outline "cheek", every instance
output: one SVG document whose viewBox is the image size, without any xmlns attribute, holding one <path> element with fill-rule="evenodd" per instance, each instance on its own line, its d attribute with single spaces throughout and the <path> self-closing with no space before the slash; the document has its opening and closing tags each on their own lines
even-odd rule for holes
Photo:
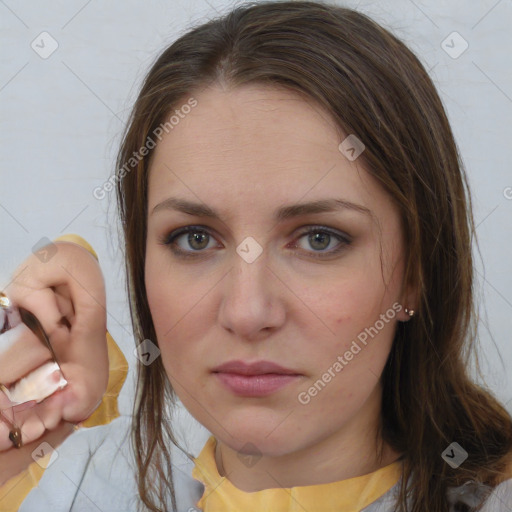
<svg viewBox="0 0 512 512">
<path fill-rule="evenodd" d="M 185 316 L 186 310 L 191 308 L 193 289 L 193 282 L 186 282 L 186 277 L 172 269 L 169 259 L 163 250 L 153 247 L 148 247 L 146 255 L 145 274 L 145 282 L 147 298 L 153 321 L 157 334 L 162 335 L 168 332 L 179 319 Z"/>
<path fill-rule="evenodd" d="M 146 261 L 145 281 L 146 293 L 149 307 L 154 326 L 157 334 L 162 331 L 162 326 L 169 310 L 172 306 L 172 294 L 169 293 L 169 287 L 167 281 L 163 277 L 161 271 L 155 270 L 159 267 L 151 263 L 151 258 Z"/>
<path fill-rule="evenodd" d="M 356 334 L 379 318 L 380 314 L 385 312 L 388 307 L 389 300 L 385 295 L 385 291 L 380 282 L 363 275 L 355 275 L 350 278 L 336 283 L 331 282 L 318 294 L 314 300 L 311 296 L 311 302 L 316 304 L 316 309 L 324 322 L 337 337 L 345 338 Z"/>
<path fill-rule="evenodd" d="M 167 359 L 166 354 L 170 349 L 168 341 L 174 339 L 171 335 L 173 331 L 173 326 L 179 317 L 179 304 L 176 299 L 175 286 L 172 279 L 172 275 L 165 272 L 165 264 L 157 258 L 154 250 L 148 249 L 146 256 L 145 279 L 146 293 L 150 312 L 164 362 Z"/>
<path fill-rule="evenodd" d="M 338 356 L 342 357 L 343 373 L 346 378 L 349 374 L 357 383 L 361 375 L 379 374 L 387 358 L 394 336 L 397 320 L 396 311 L 393 307 L 393 297 L 391 288 L 386 289 L 382 281 L 372 276 L 361 274 L 332 286 L 316 296 L 316 310 L 319 311 L 324 324 L 329 327 L 330 332 L 325 329 L 326 335 L 319 337 L 314 335 L 313 325 L 307 326 L 304 322 L 303 329 L 310 333 L 307 338 L 315 339 L 315 350 L 312 351 L 310 360 L 318 375 L 328 371 L 338 360 Z"/>
<path fill-rule="evenodd" d="M 149 249 L 147 254 L 145 280 L 147 299 L 161 354 L 163 363 L 168 376 L 175 375 L 180 382 L 184 375 L 194 375 L 187 368 L 196 366 L 201 359 L 201 343 L 191 343 L 192 340 L 200 340 L 204 338 L 204 331 L 208 326 L 207 313 L 204 309 L 208 299 L 200 300 L 204 294 L 204 290 L 198 286 L 194 287 L 194 280 L 177 272 L 172 272 L 169 262 L 157 257 Z"/>
</svg>

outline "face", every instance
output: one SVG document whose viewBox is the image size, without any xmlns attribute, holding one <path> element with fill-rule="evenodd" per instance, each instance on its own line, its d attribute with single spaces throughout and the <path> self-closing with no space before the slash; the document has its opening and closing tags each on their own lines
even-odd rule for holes
<svg viewBox="0 0 512 512">
<path fill-rule="evenodd" d="M 391 200 L 362 166 L 361 159 L 349 160 L 338 147 L 343 140 L 330 117 L 318 107 L 294 93 L 263 86 L 247 86 L 227 91 L 215 86 L 196 95 L 197 105 L 157 144 L 149 173 L 148 222 L 145 275 L 147 295 L 165 370 L 177 394 L 192 415 L 225 444 L 236 450 L 251 442 L 261 453 L 276 456 L 314 447 L 319 442 L 375 422 L 380 410 L 379 378 L 387 358 L 398 321 L 407 319 L 403 289 L 403 244 L 399 216 Z"/>
</svg>

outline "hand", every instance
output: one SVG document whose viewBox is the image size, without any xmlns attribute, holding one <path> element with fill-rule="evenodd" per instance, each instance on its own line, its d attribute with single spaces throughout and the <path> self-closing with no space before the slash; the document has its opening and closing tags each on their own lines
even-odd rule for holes
<svg viewBox="0 0 512 512">
<path fill-rule="evenodd" d="M 98 262 L 87 250 L 72 242 L 56 242 L 57 252 L 48 262 L 42 262 L 35 256 L 30 256 L 15 270 L 13 281 L 3 291 L 14 304 L 31 312 L 40 322 L 49 339 L 67 385 L 39 403 L 30 402 L 12 407 L 4 393 L 0 392 L 0 407 L 4 420 L 0 421 L 0 451 L 14 448 L 9 436 L 13 423 L 20 428 L 23 444 L 28 444 L 40 438 L 47 431 L 55 429 L 62 421 L 76 423 L 87 419 L 100 403 L 108 382 L 108 361 L 106 339 L 106 305 L 104 281 Z M 51 359 L 50 352 L 25 325 L 21 324 L 14 344 L 3 350 L 0 342 L 0 383 L 14 383 Z M 0 340 L 15 329 L 1 335 Z"/>
</svg>

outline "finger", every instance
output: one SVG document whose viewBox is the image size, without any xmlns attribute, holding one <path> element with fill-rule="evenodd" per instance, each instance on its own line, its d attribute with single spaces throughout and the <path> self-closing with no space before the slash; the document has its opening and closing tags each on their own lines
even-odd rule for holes
<svg viewBox="0 0 512 512">
<path fill-rule="evenodd" d="M 60 285 L 54 288 L 55 296 L 58 308 L 63 318 L 67 320 L 69 326 L 74 320 L 75 311 L 70 292 L 69 287 Z"/>
<path fill-rule="evenodd" d="M 0 452 L 8 450 L 14 447 L 12 442 L 9 438 L 9 434 L 12 428 L 11 426 L 4 422 L 5 421 L 0 420 Z"/>
<path fill-rule="evenodd" d="M 15 407 L 17 411 L 21 412 L 22 411 L 33 407 L 37 404 L 35 400 L 28 401 L 22 404 L 17 405 L 9 400 L 7 396 L 4 391 L 0 391 L 0 412 L 3 412 L 5 417 L 9 418 L 13 414 L 9 412 Z"/>
<path fill-rule="evenodd" d="M 61 336 L 62 344 L 58 334 L 52 338 L 62 371 L 69 384 L 68 389 L 62 390 L 67 399 L 63 414 L 63 420 L 76 422 L 85 419 L 93 412 L 106 389 L 108 378 L 108 360 L 107 347 L 105 342 L 106 330 L 106 320 L 104 283 L 99 266 L 93 266 L 88 273 L 81 275 L 80 279 L 75 278 L 74 268 L 69 267 L 69 272 L 72 277 L 69 286 L 75 312 L 71 328 L 71 342 L 67 344 L 65 336 Z"/>
<path fill-rule="evenodd" d="M 45 430 L 52 430 L 62 421 L 63 403 L 64 403 L 63 398 L 64 396 L 61 391 L 58 391 L 50 397 L 39 404 L 34 409 L 34 413 L 44 426 Z"/>
<path fill-rule="evenodd" d="M 17 417 L 14 413 L 12 408 L 6 409 L 0 412 L 0 451 L 9 449 L 15 447 L 20 448 L 14 444 L 17 442 L 22 443 L 22 437 L 19 419 Z"/>
<path fill-rule="evenodd" d="M 19 407 L 14 407 L 9 410 L 3 410 L 0 425 L 0 451 L 9 449 L 15 447 L 9 436 L 10 432 L 17 427 L 21 433 L 21 441 L 23 445 L 30 443 L 40 438 L 46 430 L 53 430 L 59 425 L 61 420 L 62 404 L 54 403 L 52 406 L 43 411 L 39 405 L 29 409 L 20 410 Z"/>
<path fill-rule="evenodd" d="M 106 385 L 108 380 L 108 359 L 106 365 L 106 370 L 97 368 L 92 371 L 81 366 L 70 363 L 64 365 L 63 373 L 70 375 L 69 384 L 57 393 L 61 396 L 59 397 L 50 396 L 47 400 L 53 400 L 58 398 L 62 404 L 62 419 L 69 422 L 78 423 L 88 418 L 96 409 L 101 403 L 102 397 L 106 389 Z"/>
<path fill-rule="evenodd" d="M 65 404 L 63 417 L 68 420 L 83 419 L 84 412 L 92 412 L 106 389 L 108 378 L 108 362 L 107 349 L 105 341 L 106 329 L 105 291 L 103 277 L 96 259 L 81 247 L 69 242 L 59 242 L 59 250 L 50 262 L 43 264 L 33 258 L 29 261 L 29 269 L 14 282 L 13 293 L 16 300 L 38 317 L 50 338 L 63 373 L 70 385 L 63 391 L 63 397 L 67 397 L 69 401 Z M 63 314 L 71 318 L 70 326 L 59 324 L 59 317 Z M 51 309 L 46 313 L 44 307 Z"/>
<path fill-rule="evenodd" d="M 68 315 L 83 305 L 87 306 L 92 300 L 105 309 L 105 294 L 103 277 L 97 261 L 86 249 L 74 243 L 65 241 L 60 241 L 55 243 L 57 251 L 50 261 L 42 262 L 34 256 L 30 256 L 19 268 L 12 281 L 5 291 L 9 297 L 14 303 L 31 311 L 40 321 L 49 336 L 63 315 Z M 66 299 L 71 299 L 72 309 Z"/>
<path fill-rule="evenodd" d="M 51 288 L 37 289 L 28 288 L 18 283 L 13 283 L 7 289 L 8 295 L 13 304 L 17 307 L 21 307 L 29 311 L 38 319 L 46 333 L 50 335 L 58 326 L 62 316 L 58 306 L 56 297 L 54 292 Z"/>
<path fill-rule="evenodd" d="M 54 449 L 60 445 L 73 431 L 74 427 L 68 423 L 62 422 L 56 429 L 50 432 L 46 432 L 43 437 L 36 440 L 31 443 L 24 443 L 20 449 L 14 449 L 11 444 L 11 449 L 4 451 L 0 453 L 0 485 L 3 485 L 5 482 L 25 469 L 33 462 L 33 451 L 40 448 L 40 444 L 43 439 Z M 2 437 L 0 437 L 0 444 L 2 441 Z"/>
<path fill-rule="evenodd" d="M 33 415 L 21 424 L 14 424 L 21 430 L 21 441 L 22 445 L 33 442 L 44 434 L 45 430 L 45 426 L 41 419 L 34 415 Z M 10 449 L 15 447 L 8 435 L 13 431 L 13 427 L 4 422 L 1 422 L 0 427 L 0 451 L 10 450 Z"/>
<path fill-rule="evenodd" d="M 51 352 L 41 342 L 37 336 L 24 324 L 20 324 L 0 335 L 0 345 L 1 349 L 0 358 L 0 383 L 7 387 L 51 359 Z"/>
<path fill-rule="evenodd" d="M 30 443 L 38 439 L 45 433 L 46 429 L 43 421 L 36 413 L 27 418 L 20 427 L 21 431 L 22 441 L 23 445 Z"/>
</svg>

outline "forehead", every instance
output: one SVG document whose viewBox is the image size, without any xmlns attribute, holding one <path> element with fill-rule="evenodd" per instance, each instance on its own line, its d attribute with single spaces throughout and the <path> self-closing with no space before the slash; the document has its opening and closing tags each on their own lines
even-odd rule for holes
<svg viewBox="0 0 512 512">
<path fill-rule="evenodd" d="M 162 139 L 155 148 L 149 175 L 149 210 L 172 194 L 208 203 L 218 210 L 240 208 L 250 209 L 254 213 L 265 213 L 269 208 L 303 199 L 309 201 L 339 196 L 346 200 L 369 206 L 389 199 L 362 166 L 362 160 L 350 161 L 337 149 L 344 136 L 329 114 L 311 101 L 296 93 L 267 86 L 253 85 L 226 90 L 217 85 L 193 96 L 198 102 Z"/>
</svg>

